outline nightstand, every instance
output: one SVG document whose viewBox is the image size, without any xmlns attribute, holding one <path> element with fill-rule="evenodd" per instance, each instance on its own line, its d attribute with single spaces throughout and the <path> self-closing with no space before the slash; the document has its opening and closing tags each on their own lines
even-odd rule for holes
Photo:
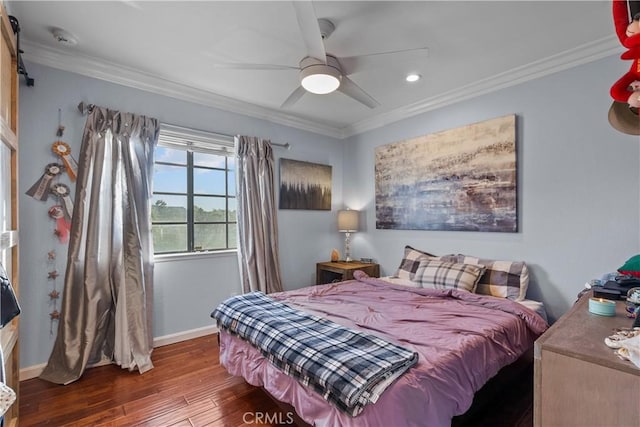
<svg viewBox="0 0 640 427">
<path fill-rule="evenodd" d="M 338 261 L 336 262 L 325 262 L 317 263 L 316 270 L 316 285 L 349 280 L 353 279 L 353 273 L 357 270 L 361 270 L 372 277 L 379 277 L 379 264 L 375 263 L 364 263 L 355 261 L 351 262 Z"/>
</svg>

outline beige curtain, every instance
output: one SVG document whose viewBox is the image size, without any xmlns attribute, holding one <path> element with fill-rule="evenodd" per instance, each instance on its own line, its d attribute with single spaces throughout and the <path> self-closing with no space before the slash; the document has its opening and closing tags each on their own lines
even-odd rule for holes
<svg viewBox="0 0 640 427">
<path fill-rule="evenodd" d="M 278 254 L 278 234 L 274 174 L 274 161 L 272 147 L 269 141 L 252 137 L 240 136 L 235 138 L 237 192 L 238 250 L 241 283 L 244 292 L 261 291 L 266 293 L 279 292 L 283 290 L 281 279 Z"/>
<path fill-rule="evenodd" d="M 138 369 L 140 374 L 152 368 L 152 305 L 153 251 L 151 236 L 150 210 L 151 184 L 155 149 L 160 125 L 156 119 L 95 107 L 87 118 L 78 163 L 78 174 L 61 313 L 56 340 L 47 365 L 40 378 L 59 384 L 67 384 L 80 378 L 86 367 L 101 362 L 110 361 L 130 370 Z"/>
</svg>

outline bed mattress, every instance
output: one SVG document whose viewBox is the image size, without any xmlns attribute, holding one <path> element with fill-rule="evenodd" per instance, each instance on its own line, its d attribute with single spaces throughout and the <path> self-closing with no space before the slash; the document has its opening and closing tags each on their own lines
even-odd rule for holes
<svg viewBox="0 0 640 427">
<path fill-rule="evenodd" d="M 389 387 L 375 404 L 368 405 L 359 416 L 351 417 L 325 401 L 321 396 L 285 374 L 273 365 L 255 348 L 246 342 L 224 332 L 220 333 L 220 362 L 231 374 L 243 376 L 248 383 L 265 388 L 276 399 L 293 406 L 304 421 L 315 426 L 449 426 L 452 417 L 464 413 L 471 405 L 474 394 L 503 367 L 515 361 L 532 346 L 534 341 L 547 327 L 546 322 L 532 310 L 513 301 L 456 290 L 439 290 L 405 287 L 363 275 L 358 280 L 311 287 L 269 295 L 275 299 L 294 307 L 329 319 L 344 326 L 374 334 L 419 353 L 418 363 Z"/>
</svg>

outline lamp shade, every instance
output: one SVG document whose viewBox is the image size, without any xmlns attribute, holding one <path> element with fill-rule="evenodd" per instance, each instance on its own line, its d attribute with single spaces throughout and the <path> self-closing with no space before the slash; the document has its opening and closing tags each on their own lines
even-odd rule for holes
<svg viewBox="0 0 640 427">
<path fill-rule="evenodd" d="M 338 213 L 338 232 L 354 232 L 358 231 L 359 215 L 359 211 L 353 210 L 339 210 Z"/>
</svg>

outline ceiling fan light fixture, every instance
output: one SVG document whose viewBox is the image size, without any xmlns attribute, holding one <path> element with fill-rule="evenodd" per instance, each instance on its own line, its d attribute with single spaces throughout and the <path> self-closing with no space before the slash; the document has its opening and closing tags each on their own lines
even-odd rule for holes
<svg viewBox="0 0 640 427">
<path fill-rule="evenodd" d="M 339 88 L 341 80 L 341 74 L 339 70 L 331 66 L 322 64 L 308 66 L 300 71 L 301 83 L 302 87 L 309 92 L 316 94 L 327 94 L 332 92 Z"/>
</svg>

